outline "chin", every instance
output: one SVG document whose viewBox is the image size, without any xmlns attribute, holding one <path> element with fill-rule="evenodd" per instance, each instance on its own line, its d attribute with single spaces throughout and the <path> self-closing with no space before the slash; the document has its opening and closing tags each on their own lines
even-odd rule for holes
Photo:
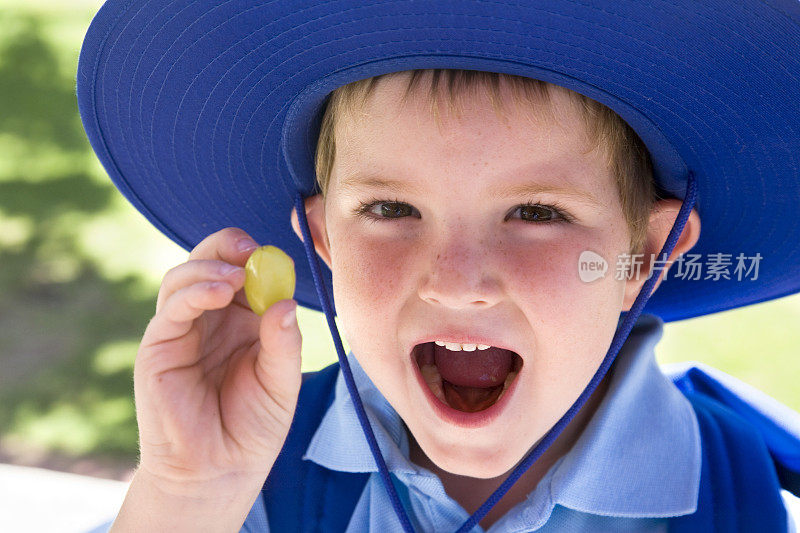
<svg viewBox="0 0 800 533">
<path fill-rule="evenodd" d="M 440 454 L 436 453 L 428 456 L 438 467 L 452 474 L 462 476 L 481 479 L 492 479 L 505 475 L 521 461 L 522 456 L 511 456 L 506 449 L 503 454 L 470 453 L 456 448 L 452 448 Z"/>
</svg>

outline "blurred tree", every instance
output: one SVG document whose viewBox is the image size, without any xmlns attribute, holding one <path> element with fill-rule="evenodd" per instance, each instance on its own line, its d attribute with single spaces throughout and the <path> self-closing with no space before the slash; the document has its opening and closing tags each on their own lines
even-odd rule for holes
<svg viewBox="0 0 800 533">
<path fill-rule="evenodd" d="M 54 450 L 69 456 L 95 455 L 133 464 L 138 446 L 132 398 L 131 369 L 136 343 L 152 312 L 152 298 L 142 298 L 134 276 L 110 281 L 82 251 L 79 241 L 82 224 L 110 207 L 116 191 L 110 182 L 103 183 L 91 175 L 91 151 L 80 123 L 74 91 L 74 79 L 63 72 L 57 48 L 44 35 L 45 20 L 40 15 L 3 13 L 0 17 L 0 152 L 0 254 L 3 263 L 0 272 L 0 341 L 0 453 L 22 462 L 34 462 Z M 133 343 L 116 365 L 107 363 L 109 348 L 123 346 Z"/>
</svg>

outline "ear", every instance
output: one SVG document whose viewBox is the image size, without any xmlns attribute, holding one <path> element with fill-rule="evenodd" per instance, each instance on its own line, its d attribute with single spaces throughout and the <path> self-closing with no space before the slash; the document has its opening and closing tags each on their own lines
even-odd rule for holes
<svg viewBox="0 0 800 533">
<path fill-rule="evenodd" d="M 657 259 L 677 216 L 682 204 L 682 200 L 674 199 L 665 199 L 656 202 L 650 216 L 646 240 L 641 259 L 641 269 L 638 276 L 634 275 L 625 282 L 625 291 L 622 310 L 629 311 L 651 271 L 653 267 L 653 259 Z M 699 216 L 695 209 L 692 209 L 681 234 L 675 246 L 667 259 L 667 266 L 659 270 L 658 277 L 653 292 L 659 287 L 664 274 L 679 255 L 688 251 L 695 245 L 700 235 L 701 224 Z"/>
<path fill-rule="evenodd" d="M 305 199 L 305 208 L 306 216 L 314 245 L 316 251 L 329 268 L 331 267 L 330 252 L 330 247 L 325 220 L 325 209 L 324 200 L 320 193 Z M 300 240 L 303 241 L 302 234 L 296 209 L 293 208 L 291 214 L 291 224 L 294 231 Z"/>
</svg>

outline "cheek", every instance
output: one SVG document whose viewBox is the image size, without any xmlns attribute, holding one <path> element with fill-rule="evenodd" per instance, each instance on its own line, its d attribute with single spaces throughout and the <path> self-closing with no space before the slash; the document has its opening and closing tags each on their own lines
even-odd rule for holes
<svg viewBox="0 0 800 533">
<path fill-rule="evenodd" d="M 539 349 L 550 346 L 576 353 L 589 354 L 611 325 L 616 324 L 621 308 L 623 285 L 614 278 L 614 263 L 609 259 L 614 252 L 614 241 L 603 241 L 603 236 L 590 230 L 584 232 L 574 231 L 569 237 L 529 243 L 523 246 L 511 247 L 504 252 L 505 271 L 509 277 L 507 287 L 530 323 L 537 331 L 536 344 L 542 343 Z M 603 278 L 584 283 L 579 277 L 578 262 L 581 253 L 586 249 L 596 251 L 608 261 L 608 270 Z"/>
<path fill-rule="evenodd" d="M 340 302 L 355 314 L 373 318 L 388 315 L 402 291 L 403 280 L 412 272 L 410 265 L 413 255 L 405 251 L 403 243 L 393 240 L 366 236 L 355 231 L 345 231 L 343 237 L 336 240 L 336 245 L 331 252 L 334 291 L 338 309 Z"/>
<path fill-rule="evenodd" d="M 578 302 L 589 300 L 603 300 L 610 287 L 606 281 L 614 276 L 610 266 L 605 278 L 591 283 L 582 282 L 578 274 L 578 260 L 582 252 L 587 249 L 596 250 L 606 257 L 598 248 L 597 241 L 591 241 L 589 237 L 581 238 L 578 234 L 567 238 L 562 238 L 530 242 L 505 248 L 498 256 L 502 257 L 503 264 L 499 265 L 509 278 L 508 286 L 516 295 L 542 311 L 562 312 L 575 307 Z"/>
</svg>

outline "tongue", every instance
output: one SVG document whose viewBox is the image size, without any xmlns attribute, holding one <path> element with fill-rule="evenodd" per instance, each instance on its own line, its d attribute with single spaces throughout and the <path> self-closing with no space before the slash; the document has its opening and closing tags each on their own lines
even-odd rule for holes
<svg viewBox="0 0 800 533">
<path fill-rule="evenodd" d="M 454 352 L 434 344 L 434 360 L 438 370 L 444 380 L 454 385 L 465 387 L 488 388 L 503 384 L 507 375 L 513 368 L 513 353 L 504 349 L 493 347 L 483 350 Z"/>
<path fill-rule="evenodd" d="M 466 412 L 476 412 L 487 408 L 494 404 L 502 391 L 502 386 L 490 388 L 484 388 L 462 387 L 443 381 L 443 390 L 448 403 L 453 408 Z"/>
</svg>

